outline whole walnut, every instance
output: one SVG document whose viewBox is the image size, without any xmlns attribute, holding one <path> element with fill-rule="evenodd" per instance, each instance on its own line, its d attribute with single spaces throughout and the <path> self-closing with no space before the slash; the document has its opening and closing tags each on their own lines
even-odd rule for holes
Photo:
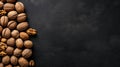
<svg viewBox="0 0 120 67">
<path fill-rule="evenodd" d="M 17 30 L 22 31 L 26 30 L 27 29 L 29 25 L 28 22 L 22 22 L 17 25 Z"/>
<path fill-rule="evenodd" d="M 12 46 L 16 45 L 15 44 L 15 39 L 11 37 L 11 39 L 10 37 L 7 41 L 7 45 Z"/>
<path fill-rule="evenodd" d="M 8 46 L 5 52 L 9 55 L 12 55 L 14 50 L 14 48 L 9 46 Z"/>
<path fill-rule="evenodd" d="M 11 3 L 5 3 L 3 7 L 4 10 L 8 12 L 14 10 L 15 9 L 15 5 Z"/>
<path fill-rule="evenodd" d="M 18 57 L 21 56 L 22 52 L 22 50 L 18 48 L 17 47 L 14 51 L 14 56 Z"/>
<path fill-rule="evenodd" d="M 15 29 L 17 25 L 17 22 L 13 21 L 9 21 L 7 25 L 8 28 L 11 29 Z"/>
<path fill-rule="evenodd" d="M 26 21 L 26 17 L 27 19 L 26 13 L 21 13 L 17 15 L 17 20 L 18 22 L 22 22 Z"/>
<path fill-rule="evenodd" d="M 11 11 L 7 13 L 9 14 L 7 15 L 9 19 L 14 20 L 12 19 L 16 19 L 17 15 L 17 12 L 15 11 Z"/>
<path fill-rule="evenodd" d="M 28 67 L 28 63 L 29 64 L 27 60 L 28 59 L 26 59 L 22 57 L 20 58 L 19 58 L 18 62 L 21 67 Z"/>
<path fill-rule="evenodd" d="M 30 49 L 24 49 L 22 53 L 22 55 L 24 58 L 28 58 L 31 57 L 32 53 L 32 50 Z"/>
<path fill-rule="evenodd" d="M 8 28 L 4 28 L 2 32 L 2 37 L 7 38 L 9 38 L 11 35 L 11 30 Z"/>
<path fill-rule="evenodd" d="M 10 61 L 10 57 L 8 56 L 4 56 L 2 59 L 2 63 L 4 64 L 8 64 Z"/>
<path fill-rule="evenodd" d="M 18 61 L 18 58 L 15 56 L 11 56 L 11 60 L 10 58 L 11 64 L 16 65 L 17 65 Z"/>
<path fill-rule="evenodd" d="M 19 31 L 18 30 L 14 30 L 11 32 L 11 36 L 14 38 L 18 38 L 19 36 Z"/>
<path fill-rule="evenodd" d="M 15 7 L 16 11 L 19 13 L 23 13 L 25 8 L 23 3 L 21 2 L 16 2 Z"/>
<path fill-rule="evenodd" d="M 28 40 L 29 39 L 29 35 L 25 32 L 20 32 L 20 38 L 24 40 Z"/>
<path fill-rule="evenodd" d="M 30 40 L 26 40 L 25 42 L 24 40 L 24 46 L 27 48 L 32 48 L 33 44 L 34 43 Z"/>
<path fill-rule="evenodd" d="M 0 19 L 0 24 L 4 27 L 7 25 L 9 20 L 7 16 L 2 16 Z"/>
<path fill-rule="evenodd" d="M 22 48 L 23 46 L 23 40 L 21 38 L 17 38 L 19 39 L 16 39 L 16 47 L 18 48 Z"/>
</svg>

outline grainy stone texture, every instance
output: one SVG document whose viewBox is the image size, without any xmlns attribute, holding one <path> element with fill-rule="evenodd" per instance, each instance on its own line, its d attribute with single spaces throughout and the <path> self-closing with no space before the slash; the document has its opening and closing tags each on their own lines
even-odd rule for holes
<svg viewBox="0 0 120 67">
<path fill-rule="evenodd" d="M 119 67 L 120 65 L 120 9 L 120 0 L 18 0 L 23 2 L 27 13 L 30 26 L 38 30 L 38 35 L 34 37 L 33 38 L 34 47 L 33 48 L 33 55 L 36 62 L 36 67 Z"/>
</svg>

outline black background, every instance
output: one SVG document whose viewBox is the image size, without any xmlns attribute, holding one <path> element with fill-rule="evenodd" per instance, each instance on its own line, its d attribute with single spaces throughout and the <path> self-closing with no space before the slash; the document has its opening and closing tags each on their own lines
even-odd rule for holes
<svg viewBox="0 0 120 67">
<path fill-rule="evenodd" d="M 24 3 L 28 17 L 28 19 L 30 26 L 38 30 L 38 35 L 34 37 L 30 38 L 34 42 L 34 46 L 33 50 L 34 54 L 33 56 L 36 62 L 36 67 L 120 67 L 120 9 L 120 0 L 18 0 Z"/>
</svg>

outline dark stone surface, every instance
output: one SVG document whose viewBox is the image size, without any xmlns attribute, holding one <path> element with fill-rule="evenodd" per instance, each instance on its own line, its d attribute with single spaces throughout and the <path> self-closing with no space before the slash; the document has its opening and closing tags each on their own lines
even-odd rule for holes
<svg viewBox="0 0 120 67">
<path fill-rule="evenodd" d="M 36 62 L 36 67 L 120 67 L 120 9 L 120 0 L 18 0 L 21 1 L 25 4 L 27 15 L 28 13 L 28 20 L 30 24 L 30 26 L 37 29 L 38 31 L 38 35 L 32 38 L 34 45 L 33 52 L 34 50 L 34 58 Z"/>
</svg>

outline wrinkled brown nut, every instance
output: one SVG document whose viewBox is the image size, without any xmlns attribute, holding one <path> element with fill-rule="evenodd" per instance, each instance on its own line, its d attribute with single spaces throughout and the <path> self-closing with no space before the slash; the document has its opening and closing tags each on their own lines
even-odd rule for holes
<svg viewBox="0 0 120 67">
<path fill-rule="evenodd" d="M 5 52 L 9 55 L 12 55 L 14 50 L 14 48 L 9 46 L 8 46 Z"/>
<path fill-rule="evenodd" d="M 28 27 L 28 22 L 22 22 L 17 25 L 17 30 L 22 31 L 26 30 Z"/>
<path fill-rule="evenodd" d="M 7 15 L 9 19 L 13 19 L 11 20 L 16 19 L 17 15 L 17 12 L 15 11 L 11 11 L 7 13 L 9 14 Z"/>
<path fill-rule="evenodd" d="M 4 27 L 0 26 L 0 35 L 2 32 L 3 28 Z"/>
<path fill-rule="evenodd" d="M 19 13 L 23 13 L 25 8 L 24 9 L 24 4 L 21 2 L 16 2 L 15 7 L 16 11 Z"/>
<path fill-rule="evenodd" d="M 1 51 L 0 54 L 0 56 L 6 56 L 8 54 L 3 51 Z"/>
<path fill-rule="evenodd" d="M 19 31 L 18 30 L 14 30 L 11 32 L 11 36 L 14 38 L 18 38 L 19 36 Z"/>
<path fill-rule="evenodd" d="M 7 41 L 7 45 L 12 46 L 16 45 L 15 44 L 15 39 L 11 37 L 11 39 L 10 37 Z"/>
<path fill-rule="evenodd" d="M 0 10 L 3 6 L 4 4 L 1 0 L 0 3 Z"/>
<path fill-rule="evenodd" d="M 17 38 L 19 39 L 16 39 L 16 47 L 18 48 L 22 48 L 23 46 L 23 40 L 21 38 Z"/>
<path fill-rule="evenodd" d="M 1 42 L 5 43 L 7 40 L 6 38 L 1 38 Z"/>
<path fill-rule="evenodd" d="M 4 10 L 0 10 L 0 16 L 6 15 L 7 12 Z"/>
<path fill-rule="evenodd" d="M 8 56 L 4 56 L 2 59 L 2 63 L 4 64 L 8 64 L 10 61 L 10 57 Z"/>
<path fill-rule="evenodd" d="M 6 16 L 2 16 L 0 20 L 0 24 L 4 27 L 8 24 L 8 17 Z"/>
<path fill-rule="evenodd" d="M 28 40 L 29 39 L 29 35 L 25 32 L 20 32 L 20 38 L 24 40 Z"/>
<path fill-rule="evenodd" d="M 26 29 L 28 30 L 26 31 L 28 35 L 36 35 L 37 34 L 37 30 L 32 28 L 28 28 L 30 29 Z"/>
<path fill-rule="evenodd" d="M 4 66 L 6 67 L 12 67 L 12 65 L 10 64 L 8 65 Z"/>
<path fill-rule="evenodd" d="M 9 3 L 13 3 L 17 1 L 16 0 L 5 0 Z"/>
<path fill-rule="evenodd" d="M 0 42 L 0 51 L 5 51 L 5 50 L 7 47 L 8 46 L 4 43 Z"/>
<path fill-rule="evenodd" d="M 36 66 L 35 65 L 35 64 L 34 60 L 30 60 L 29 62 L 29 66 L 32 67 Z"/>
<path fill-rule="evenodd" d="M 27 16 L 26 15 L 25 13 L 20 13 L 19 15 L 18 13 L 17 20 L 18 22 L 22 22 L 26 21 Z"/>
<path fill-rule="evenodd" d="M 18 48 L 17 47 L 14 51 L 14 56 L 18 57 L 21 56 L 22 52 L 22 50 Z"/>
<path fill-rule="evenodd" d="M 24 40 L 24 46 L 27 48 L 32 48 L 33 44 L 34 43 L 30 40 L 26 40 L 25 42 Z"/>
<path fill-rule="evenodd" d="M 21 58 L 20 57 L 18 61 L 20 66 L 23 67 L 28 67 L 28 63 L 29 64 L 27 60 L 28 59 L 26 59 L 22 57 Z"/>
<path fill-rule="evenodd" d="M 2 37 L 7 38 L 9 38 L 11 34 L 11 32 L 9 28 L 4 28 L 2 32 Z"/>
<path fill-rule="evenodd" d="M 0 63 L 0 67 L 4 67 L 4 64 L 2 63 Z"/>
<path fill-rule="evenodd" d="M 24 58 L 28 58 L 31 57 L 32 53 L 32 50 L 30 49 L 24 49 L 22 53 L 22 55 Z"/>
<path fill-rule="evenodd" d="M 14 10 L 15 9 L 15 5 L 11 3 L 5 3 L 3 7 L 4 10 L 8 12 Z"/>
<path fill-rule="evenodd" d="M 17 22 L 13 21 L 9 21 L 7 27 L 10 29 L 15 29 L 17 25 Z"/>
<path fill-rule="evenodd" d="M 16 65 L 17 65 L 18 61 L 18 58 L 14 56 L 12 56 L 10 60 L 11 62 L 11 64 Z"/>
</svg>

